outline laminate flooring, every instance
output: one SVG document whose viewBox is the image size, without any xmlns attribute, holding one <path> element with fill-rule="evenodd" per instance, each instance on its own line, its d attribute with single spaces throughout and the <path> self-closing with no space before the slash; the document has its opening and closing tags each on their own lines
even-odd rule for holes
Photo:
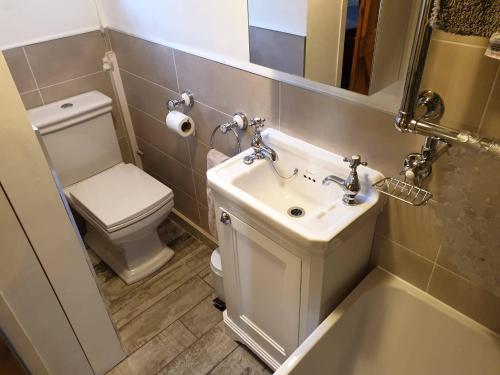
<svg viewBox="0 0 500 375">
<path fill-rule="evenodd" d="M 167 220 L 159 229 L 161 240 L 175 251 L 174 257 L 162 268 L 146 279 L 127 286 L 109 267 L 90 251 L 91 258 L 100 288 L 127 357 L 107 374 L 110 375 L 125 375 L 188 374 L 193 375 L 218 374 L 239 375 L 257 375 L 272 374 L 271 370 L 257 358 L 245 347 L 234 341 L 224 333 L 222 313 L 212 305 L 213 293 L 212 277 L 210 267 L 210 258 L 212 250 L 174 222 Z"/>
</svg>

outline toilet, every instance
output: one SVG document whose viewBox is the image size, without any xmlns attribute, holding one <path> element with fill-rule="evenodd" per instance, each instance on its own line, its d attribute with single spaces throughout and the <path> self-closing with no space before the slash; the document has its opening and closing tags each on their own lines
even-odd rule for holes
<svg viewBox="0 0 500 375">
<path fill-rule="evenodd" d="M 32 125 L 39 130 L 44 145 L 60 181 L 69 204 L 86 220 L 87 232 L 84 237 L 85 242 L 102 260 L 108 264 L 125 283 L 130 284 L 141 280 L 160 268 L 174 255 L 173 250 L 161 243 L 157 230 L 158 226 L 163 222 L 173 208 L 174 203 L 172 190 L 134 165 L 123 162 L 111 115 L 112 107 L 112 99 L 97 91 L 93 91 L 29 110 L 28 112 Z"/>
</svg>

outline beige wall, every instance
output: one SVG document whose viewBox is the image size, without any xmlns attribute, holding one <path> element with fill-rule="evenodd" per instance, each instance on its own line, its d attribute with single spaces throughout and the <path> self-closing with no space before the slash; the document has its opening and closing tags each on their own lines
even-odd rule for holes
<svg viewBox="0 0 500 375">
<path fill-rule="evenodd" d="M 102 65 L 102 59 L 108 48 L 108 43 L 104 35 L 97 31 L 77 35 L 6 50 L 3 53 L 11 72 L 26 109 L 28 109 L 56 101 L 91 90 L 98 90 L 111 97 L 114 101 L 113 116 L 117 135 L 124 160 L 129 162 L 133 160 L 127 138 L 122 115 L 119 110 L 109 73 L 103 72 Z"/>
<path fill-rule="evenodd" d="M 0 185 L 0 254 L 5 261 L 0 262 L 0 323 L 3 331 L 32 374 L 46 374 L 69 373 L 87 375 L 94 374 L 85 355 L 43 270 L 12 208 L 4 191 Z"/>
<path fill-rule="evenodd" d="M 500 138 L 500 66 L 499 61 L 485 56 L 484 52 L 488 43 L 487 38 L 458 36 L 440 31 L 434 31 L 426 65 L 426 69 L 421 88 L 435 90 L 445 99 L 446 111 L 441 123 L 450 127 L 465 129 L 474 133 L 478 132 L 484 136 Z"/>
</svg>

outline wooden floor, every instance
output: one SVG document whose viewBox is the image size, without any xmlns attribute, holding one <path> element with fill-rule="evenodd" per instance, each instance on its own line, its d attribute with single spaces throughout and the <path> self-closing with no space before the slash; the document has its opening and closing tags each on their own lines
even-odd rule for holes
<svg viewBox="0 0 500 375">
<path fill-rule="evenodd" d="M 161 269 L 147 279 L 128 286 L 92 253 L 91 256 L 97 278 L 123 346 L 127 354 L 127 358 L 110 371 L 108 375 L 121 375 L 190 374 L 194 375 L 213 374 L 271 374 L 272 372 L 246 348 L 230 339 L 224 332 L 222 313 L 212 306 L 213 292 L 210 268 L 210 256 L 212 250 L 174 223 L 169 221 L 159 229 L 162 240 L 175 251 L 175 256 Z"/>
</svg>

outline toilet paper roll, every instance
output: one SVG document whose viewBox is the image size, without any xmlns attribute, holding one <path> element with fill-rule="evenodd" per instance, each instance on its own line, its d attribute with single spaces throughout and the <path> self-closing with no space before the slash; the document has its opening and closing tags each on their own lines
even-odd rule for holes
<svg viewBox="0 0 500 375">
<path fill-rule="evenodd" d="M 167 114 L 166 119 L 166 123 L 169 129 L 175 132 L 183 137 L 187 137 L 193 134 L 195 129 L 195 124 L 192 118 L 181 112 L 176 111 L 172 111 Z"/>
</svg>

